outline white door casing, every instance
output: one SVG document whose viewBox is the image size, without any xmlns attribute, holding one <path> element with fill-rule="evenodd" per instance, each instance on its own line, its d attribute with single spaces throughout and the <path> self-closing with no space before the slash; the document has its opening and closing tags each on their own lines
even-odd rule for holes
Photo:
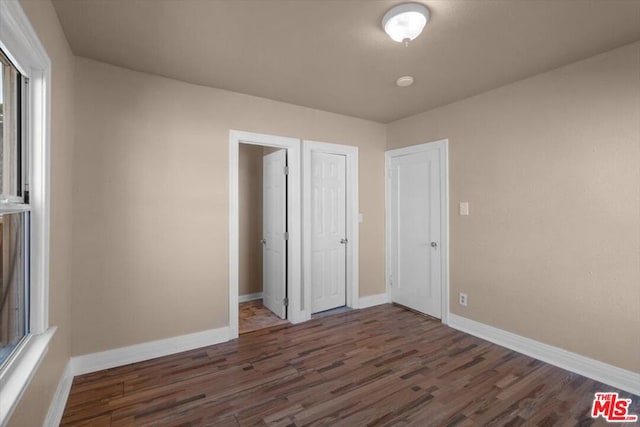
<svg viewBox="0 0 640 427">
<path fill-rule="evenodd" d="M 446 323 L 448 315 L 448 270 L 447 266 L 448 244 L 446 161 L 446 140 L 428 144 L 387 152 L 387 281 L 391 300 L 434 317 L 441 318 Z"/>
<path fill-rule="evenodd" d="M 286 150 L 279 150 L 263 157 L 263 295 L 263 305 L 282 319 L 286 318 L 286 307 L 285 303 L 286 291 L 286 220 Z"/>
<path fill-rule="evenodd" d="M 323 311 L 346 305 L 346 248 L 348 243 L 346 225 L 346 159 L 344 155 L 315 152 L 311 152 L 311 236 L 311 273 L 312 313 Z"/>
</svg>

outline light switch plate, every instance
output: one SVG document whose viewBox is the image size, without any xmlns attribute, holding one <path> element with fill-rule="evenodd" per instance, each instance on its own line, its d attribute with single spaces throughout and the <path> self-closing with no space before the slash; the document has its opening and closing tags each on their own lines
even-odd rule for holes
<svg viewBox="0 0 640 427">
<path fill-rule="evenodd" d="M 359 213 L 358 218 L 359 223 L 363 223 L 364 219 L 363 218 L 363 214 L 361 213 Z"/>
<path fill-rule="evenodd" d="M 469 203 L 467 202 L 460 202 L 459 205 L 459 215 L 461 215 L 465 216 L 469 215 Z"/>
</svg>

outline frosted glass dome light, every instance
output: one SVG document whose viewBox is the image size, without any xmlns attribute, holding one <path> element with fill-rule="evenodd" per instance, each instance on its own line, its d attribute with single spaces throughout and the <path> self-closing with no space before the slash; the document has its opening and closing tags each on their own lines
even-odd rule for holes
<svg viewBox="0 0 640 427">
<path fill-rule="evenodd" d="M 428 9 L 425 5 L 418 3 L 404 3 L 396 6 L 389 10 L 384 16 L 382 20 L 382 25 L 386 33 L 396 42 L 403 42 L 406 44 L 420 35 L 429 19 L 430 14 Z"/>
</svg>

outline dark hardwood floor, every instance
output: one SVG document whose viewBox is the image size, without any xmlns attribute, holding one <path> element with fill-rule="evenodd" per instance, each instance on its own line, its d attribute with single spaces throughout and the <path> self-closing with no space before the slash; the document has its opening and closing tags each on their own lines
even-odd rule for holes
<svg viewBox="0 0 640 427">
<path fill-rule="evenodd" d="M 293 426 L 314 425 L 337 426 L 437 426 L 508 425 L 571 426 L 606 425 L 602 418 L 594 422 L 589 416 L 594 392 L 617 390 L 444 326 L 440 322 L 391 304 L 315 319 L 300 325 L 282 325 L 246 334 L 231 342 L 82 376 L 75 379 L 61 425 L 125 426 L 134 425 L 172 426 Z M 640 413 L 639 397 L 633 397 L 631 412 Z"/>
</svg>

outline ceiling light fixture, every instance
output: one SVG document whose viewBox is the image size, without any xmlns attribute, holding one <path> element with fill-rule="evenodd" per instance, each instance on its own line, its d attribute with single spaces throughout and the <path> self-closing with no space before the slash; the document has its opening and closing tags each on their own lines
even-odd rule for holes
<svg viewBox="0 0 640 427">
<path fill-rule="evenodd" d="M 402 87 L 406 87 L 411 86 L 414 82 L 414 78 L 411 76 L 403 76 L 399 78 L 398 78 L 396 82 L 397 86 Z"/>
<path fill-rule="evenodd" d="M 429 10 L 425 5 L 418 3 L 404 3 L 396 6 L 389 10 L 384 16 L 382 20 L 382 25 L 386 33 L 396 42 L 402 42 L 406 45 L 420 35 L 422 31 L 429 19 L 430 15 Z"/>
</svg>

